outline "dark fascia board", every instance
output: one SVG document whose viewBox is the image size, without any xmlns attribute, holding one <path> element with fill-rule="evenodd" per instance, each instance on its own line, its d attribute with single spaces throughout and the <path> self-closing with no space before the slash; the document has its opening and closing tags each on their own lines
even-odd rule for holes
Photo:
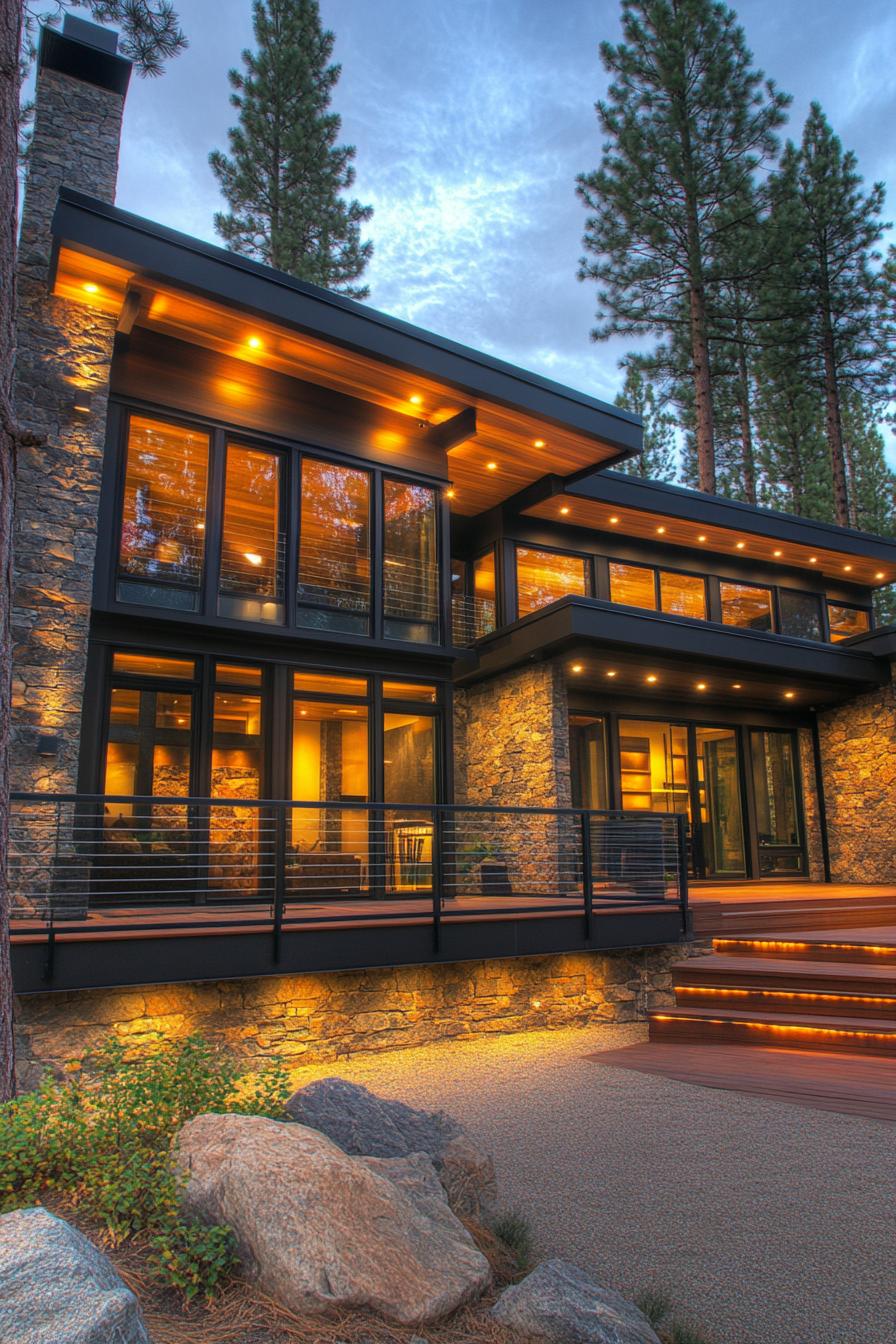
<svg viewBox="0 0 896 1344">
<path fill-rule="evenodd" d="M 39 69 L 51 69 L 76 79 L 124 96 L 128 88 L 133 63 L 115 53 L 116 35 L 86 22 L 71 22 L 72 16 L 67 15 L 65 31 L 61 32 L 51 26 L 43 26 L 41 31 L 38 60 Z M 89 35 L 92 29 L 94 40 L 85 40 L 84 33 Z"/>
<path fill-rule="evenodd" d="M 533 496 L 524 507 L 528 507 L 559 492 L 616 506 L 655 512 L 704 524 L 751 532 L 761 531 L 763 535 L 777 540 L 877 559 L 896 564 L 896 541 L 827 523 L 808 519 L 672 485 L 599 469 L 567 478 L 547 477 L 530 488 L 534 493 L 541 487 L 541 493 Z"/>
<path fill-rule="evenodd" d="M 163 280 L 397 367 L 430 377 L 468 396 L 484 398 L 604 442 L 616 449 L 615 461 L 637 455 L 643 442 L 640 418 L 584 394 L 381 313 L 355 301 L 301 281 L 273 269 L 129 213 L 65 187 L 61 190 L 52 226 L 57 245 L 64 241 L 83 251 L 126 264 L 148 278 Z"/>
<path fill-rule="evenodd" d="M 840 645 L 826 645 L 779 635 L 738 629 L 709 622 L 700 622 L 663 613 L 628 609 L 594 598 L 565 597 L 477 644 L 478 666 L 467 675 L 475 680 L 532 658 L 588 642 L 615 648 L 730 666 L 759 673 L 785 674 L 819 683 L 829 682 L 859 690 L 885 684 L 889 675 L 887 662 L 875 654 Z"/>
</svg>

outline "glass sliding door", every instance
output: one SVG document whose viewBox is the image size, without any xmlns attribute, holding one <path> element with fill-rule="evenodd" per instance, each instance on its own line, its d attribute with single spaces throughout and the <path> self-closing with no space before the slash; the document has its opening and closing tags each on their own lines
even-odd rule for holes
<svg viewBox="0 0 896 1344">
<path fill-rule="evenodd" d="M 706 877 L 742 877 L 746 875 L 743 811 L 739 755 L 736 729 L 698 725 L 695 729 L 696 763 L 702 857 L 702 875 Z"/>
<path fill-rule="evenodd" d="M 782 875 L 799 875 L 805 872 L 805 852 L 796 774 L 795 738 L 789 731 L 753 730 L 751 736 L 752 772 L 756 811 L 760 872 L 761 876 Z"/>
<path fill-rule="evenodd" d="M 691 812 L 687 731 L 686 725 L 661 722 L 621 719 L 619 725 L 620 788 L 623 809 L 667 814 L 680 812 L 690 817 Z"/>
</svg>

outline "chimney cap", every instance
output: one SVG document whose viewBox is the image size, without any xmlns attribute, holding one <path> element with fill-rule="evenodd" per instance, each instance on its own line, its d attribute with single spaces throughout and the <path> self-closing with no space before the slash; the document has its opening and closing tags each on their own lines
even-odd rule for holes
<svg viewBox="0 0 896 1344">
<path fill-rule="evenodd" d="M 66 14 L 62 32 L 48 25 L 42 26 L 38 62 L 39 70 L 50 69 L 123 96 L 127 91 L 133 63 L 117 54 L 118 36 L 115 32 Z"/>
</svg>

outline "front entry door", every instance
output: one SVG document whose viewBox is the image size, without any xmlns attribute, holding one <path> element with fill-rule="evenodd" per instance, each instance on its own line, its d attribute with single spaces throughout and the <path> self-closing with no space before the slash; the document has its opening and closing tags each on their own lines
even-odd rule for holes
<svg viewBox="0 0 896 1344">
<path fill-rule="evenodd" d="M 746 861 L 744 839 L 744 814 L 737 732 L 733 728 L 701 726 L 695 726 L 693 744 L 696 768 L 693 772 L 698 794 L 695 811 L 699 821 L 698 861 L 701 876 L 708 878 L 746 877 Z"/>
</svg>

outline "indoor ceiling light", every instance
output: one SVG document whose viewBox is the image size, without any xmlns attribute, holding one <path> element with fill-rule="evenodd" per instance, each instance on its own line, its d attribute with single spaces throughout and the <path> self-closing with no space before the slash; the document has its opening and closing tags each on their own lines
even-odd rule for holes
<svg viewBox="0 0 896 1344">
<path fill-rule="evenodd" d="M 244 553 L 244 557 L 248 562 L 254 566 L 260 566 L 263 562 L 263 558 L 259 553 L 248 551 Z"/>
</svg>

